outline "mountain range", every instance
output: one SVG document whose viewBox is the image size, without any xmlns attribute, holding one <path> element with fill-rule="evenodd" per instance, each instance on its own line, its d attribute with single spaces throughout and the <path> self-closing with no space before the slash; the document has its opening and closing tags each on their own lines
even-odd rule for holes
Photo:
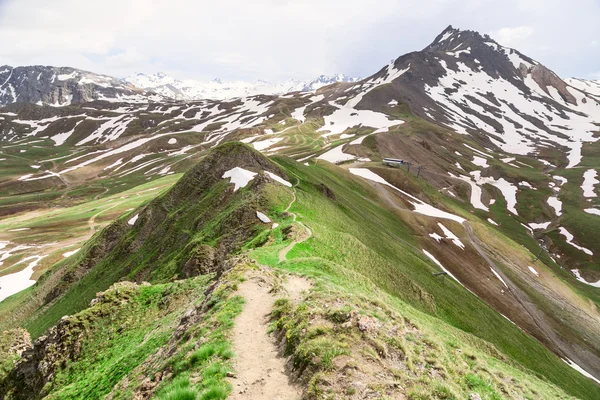
<svg viewBox="0 0 600 400">
<path fill-rule="evenodd" d="M 359 78 L 351 77 L 341 74 L 329 76 L 322 75 L 315 79 L 308 81 L 289 80 L 281 83 L 272 83 L 264 81 L 249 82 L 237 81 L 225 82 L 217 78 L 206 82 L 191 80 L 181 81 L 163 73 L 149 75 L 138 73 L 122 80 L 136 87 L 155 92 L 167 98 L 178 100 L 189 100 L 212 99 L 224 100 L 239 97 L 246 97 L 260 94 L 271 95 L 280 95 L 298 91 L 307 92 L 314 91 L 324 86 L 339 82 L 357 82 Z"/>
<path fill-rule="evenodd" d="M 209 99 L 225 100 L 240 97 L 246 97 L 260 94 L 277 95 L 298 91 L 307 92 L 316 90 L 324 86 L 339 82 L 355 82 L 360 79 L 341 74 L 329 76 L 322 75 L 315 79 L 308 81 L 290 80 L 279 83 L 272 83 L 264 81 L 249 82 L 239 81 L 224 82 L 219 79 L 204 82 L 192 80 L 181 81 L 163 73 L 148 75 L 140 73 L 121 79 L 68 67 L 34 66 L 13 67 L 5 65 L 0 67 L 0 105 L 25 102 L 41 105 L 62 106 L 99 100 L 133 103 L 155 101 L 183 101 Z"/>
<path fill-rule="evenodd" d="M 0 67 L 0 228 L 0 331 L 0 359 L 0 398 L 176 398 L 186 392 L 189 398 L 269 398 L 283 392 L 288 398 L 598 398 L 600 394 L 600 243 L 599 161 L 600 147 L 600 82 L 560 77 L 540 62 L 483 34 L 447 27 L 424 49 L 402 55 L 364 80 L 339 76 L 281 84 L 178 81 L 164 74 L 138 75 L 121 80 L 67 68 L 41 67 Z"/>
</svg>

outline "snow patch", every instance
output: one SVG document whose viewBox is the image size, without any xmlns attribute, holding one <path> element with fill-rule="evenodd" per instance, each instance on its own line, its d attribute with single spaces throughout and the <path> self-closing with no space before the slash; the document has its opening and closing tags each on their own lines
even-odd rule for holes
<svg viewBox="0 0 600 400">
<path fill-rule="evenodd" d="M 271 223 L 271 221 L 268 216 L 267 216 L 263 213 L 259 211 L 256 211 L 256 214 L 259 220 L 264 223 Z"/>
<path fill-rule="evenodd" d="M 349 168 L 349 172 L 362 178 L 376 182 L 390 187 L 401 193 L 412 200 L 408 200 L 414 207 L 414 212 L 425 215 L 439 218 L 453 220 L 462 224 L 466 220 L 463 218 L 436 208 L 426 203 L 404 191 L 395 187 L 375 173 L 365 168 Z"/>
<path fill-rule="evenodd" d="M 577 280 L 588 285 L 600 288 L 600 280 L 596 282 L 589 282 L 584 279 L 581 275 L 578 269 L 572 269 L 571 272 L 573 273 Z"/>
<path fill-rule="evenodd" d="M 64 252 L 62 256 L 65 258 L 67 258 L 77 253 L 80 249 L 79 247 L 78 249 L 76 249 L 65 253 Z"/>
<path fill-rule="evenodd" d="M 345 161 L 354 160 L 356 156 L 344 153 L 342 149 L 344 145 L 340 145 L 324 153 L 317 157 L 317 159 L 321 159 L 335 164 Z"/>
<path fill-rule="evenodd" d="M 269 139 L 252 143 L 253 146 L 256 150 L 261 151 L 266 149 L 270 147 L 274 144 L 279 142 L 283 140 L 283 138 L 273 138 Z"/>
<path fill-rule="evenodd" d="M 594 190 L 596 184 L 600 183 L 596 178 L 597 176 L 597 171 L 593 169 L 588 169 L 583 175 L 584 180 L 581 187 L 583 191 L 583 196 L 589 198 L 598 197 Z"/>
<path fill-rule="evenodd" d="M 489 167 L 488 162 L 487 164 L 487 159 L 477 156 L 475 156 L 474 155 L 472 163 L 476 165 L 484 168 Z"/>
<path fill-rule="evenodd" d="M 45 256 L 31 256 L 25 258 L 16 264 L 15 265 L 27 262 L 29 262 L 26 268 L 21 271 L 0 277 L 0 301 L 2 301 L 8 297 L 13 295 L 35 284 L 35 280 L 32 280 L 33 270 Z"/>
<path fill-rule="evenodd" d="M 558 198 L 557 196 L 552 196 L 547 199 L 547 202 L 555 211 L 556 216 L 561 216 L 562 214 L 562 210 L 561 212 L 562 207 L 562 203 Z"/>
<path fill-rule="evenodd" d="M 561 359 L 567 364 L 574 369 L 578 371 L 578 372 L 599 384 L 600 384 L 600 380 L 593 376 L 593 375 L 586 371 L 574 362 L 571 360 L 567 358 L 568 359 Z"/>
<path fill-rule="evenodd" d="M 551 223 L 551 221 L 547 221 L 549 222 L 539 223 L 530 223 L 528 224 L 531 228 L 535 230 L 540 229 L 547 229 L 548 227 Z"/>
<path fill-rule="evenodd" d="M 446 238 L 447 239 L 452 240 L 453 243 L 457 246 L 464 250 L 465 246 L 464 245 L 456 235 L 441 223 L 438 222 L 438 225 L 442 230 Z"/>
<path fill-rule="evenodd" d="M 139 214 L 136 214 L 135 216 L 128 220 L 128 224 L 133 226 L 135 224 L 139 217 Z"/>
<path fill-rule="evenodd" d="M 567 239 L 566 242 L 572 246 L 582 251 L 586 254 L 593 256 L 593 252 L 590 250 L 586 248 L 582 247 L 578 245 L 573 242 L 574 236 L 563 227 L 559 227 L 559 232 Z"/>
<path fill-rule="evenodd" d="M 266 171 L 264 172 L 274 180 L 288 187 L 292 187 L 292 184 L 275 174 L 269 171 Z"/>
<path fill-rule="evenodd" d="M 223 174 L 222 178 L 230 178 L 230 183 L 234 183 L 234 192 L 241 188 L 247 186 L 250 181 L 258 174 L 242 168 L 236 167 L 227 171 Z"/>
<path fill-rule="evenodd" d="M 424 249 L 422 249 L 423 253 L 428 257 L 437 265 L 448 275 L 458 283 L 462 286 L 464 287 L 464 285 L 448 270 L 434 257 L 431 253 Z"/>
<path fill-rule="evenodd" d="M 508 288 L 508 286 L 504 280 L 494 269 L 490 268 L 494 275 L 503 283 L 506 288 Z"/>
</svg>

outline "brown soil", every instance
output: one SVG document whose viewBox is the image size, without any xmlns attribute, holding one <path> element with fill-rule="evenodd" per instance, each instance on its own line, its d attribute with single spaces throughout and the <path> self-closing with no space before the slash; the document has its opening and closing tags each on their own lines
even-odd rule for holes
<svg viewBox="0 0 600 400">
<path fill-rule="evenodd" d="M 288 252 L 298 243 L 301 243 L 307 240 L 312 236 L 312 232 L 307 226 L 300 222 L 297 223 L 304 229 L 304 233 L 297 236 L 289 245 L 282 249 L 279 253 L 279 262 L 282 262 L 286 260 Z M 298 216 L 294 213 L 289 211 L 291 207 L 296 200 L 296 195 L 295 190 L 292 193 L 293 197 L 291 201 L 285 210 L 285 212 L 289 212 L 293 217 L 293 221 L 296 222 Z"/>
<path fill-rule="evenodd" d="M 278 355 L 278 349 L 275 338 L 268 333 L 269 325 L 269 317 L 276 299 L 270 292 L 270 285 L 257 272 L 248 276 L 248 280 L 239 285 L 238 294 L 242 296 L 246 301 L 242 313 L 236 318 L 232 339 L 234 351 L 236 355 L 234 365 L 236 376 L 230 380 L 234 390 L 229 398 L 236 400 L 249 399 L 256 400 L 292 400 L 301 398 L 301 391 L 299 387 L 292 383 L 286 372 L 286 360 Z M 305 286 L 301 278 L 291 278 L 288 281 L 289 293 L 300 293 Z"/>
</svg>

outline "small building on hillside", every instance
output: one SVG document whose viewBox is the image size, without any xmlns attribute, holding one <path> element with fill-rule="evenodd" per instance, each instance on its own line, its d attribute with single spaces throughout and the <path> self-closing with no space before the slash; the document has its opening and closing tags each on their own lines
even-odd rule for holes
<svg viewBox="0 0 600 400">
<path fill-rule="evenodd" d="M 391 158 L 385 158 L 383 159 L 383 163 L 384 165 L 393 166 L 399 166 L 407 164 L 408 163 L 404 160 Z"/>
</svg>

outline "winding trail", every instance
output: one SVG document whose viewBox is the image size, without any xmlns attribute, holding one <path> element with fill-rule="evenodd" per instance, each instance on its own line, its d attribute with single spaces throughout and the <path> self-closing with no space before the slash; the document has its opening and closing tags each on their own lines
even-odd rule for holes
<svg viewBox="0 0 600 400">
<path fill-rule="evenodd" d="M 112 205 L 109 207 L 103 209 L 89 218 L 88 223 L 88 225 L 90 233 L 86 240 L 88 239 L 96 233 L 95 222 L 96 218 L 101 214 L 105 212 L 122 204 L 125 201 L 121 201 Z"/>
<path fill-rule="evenodd" d="M 249 273 L 248 279 L 239 285 L 238 292 L 245 300 L 243 310 L 236 319 L 232 332 L 232 339 L 234 351 L 236 355 L 234 363 L 236 374 L 231 380 L 233 391 L 229 398 L 233 400 L 298 400 L 302 397 L 300 388 L 291 383 L 286 371 L 286 360 L 278 355 L 278 348 L 274 337 L 268 333 L 269 327 L 269 317 L 276 299 L 270 292 L 270 286 L 257 272 Z"/>
<path fill-rule="evenodd" d="M 278 257 L 280 262 L 286 261 L 288 252 L 293 248 L 296 244 L 301 243 L 309 239 L 313 234 L 311 229 L 301 222 L 297 221 L 297 214 L 289 211 L 294 203 L 297 201 L 296 192 L 295 187 L 292 193 L 293 197 L 291 201 L 287 207 L 284 211 L 290 213 L 292 216 L 293 221 L 298 223 L 304 230 L 306 233 L 295 239 L 288 245 L 284 248 L 279 251 Z"/>
</svg>

